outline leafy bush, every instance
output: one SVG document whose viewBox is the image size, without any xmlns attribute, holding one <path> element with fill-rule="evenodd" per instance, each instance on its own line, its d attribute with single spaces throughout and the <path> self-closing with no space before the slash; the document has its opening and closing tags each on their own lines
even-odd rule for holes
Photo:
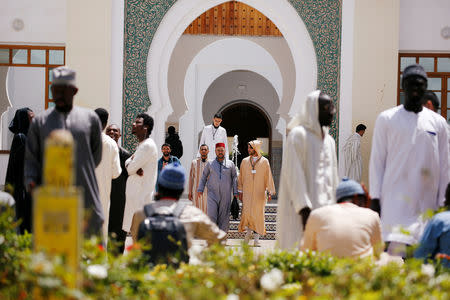
<svg viewBox="0 0 450 300">
<path fill-rule="evenodd" d="M 423 265 L 421 261 L 411 260 L 402 265 L 393 263 L 385 266 L 378 266 L 370 259 L 353 260 L 349 259 L 340 259 L 313 252 L 286 251 L 276 250 L 263 255 L 257 255 L 248 246 L 225 248 L 219 245 L 214 246 L 200 253 L 196 264 L 183 264 L 177 269 L 162 264 L 150 269 L 143 258 L 139 245 L 134 245 L 128 255 L 115 257 L 105 251 L 94 238 L 85 242 L 82 257 L 83 282 L 78 290 L 69 289 L 67 284 L 69 275 L 65 272 L 62 259 L 57 257 L 51 258 L 42 253 L 33 253 L 30 249 L 31 236 L 17 236 L 15 232 L 15 224 L 9 212 L 0 216 L 0 299 L 33 299 L 38 286 L 44 295 L 57 295 L 63 298 L 82 299 L 278 299 L 286 298 L 310 299 L 450 299 L 450 274 L 438 265 Z"/>
</svg>

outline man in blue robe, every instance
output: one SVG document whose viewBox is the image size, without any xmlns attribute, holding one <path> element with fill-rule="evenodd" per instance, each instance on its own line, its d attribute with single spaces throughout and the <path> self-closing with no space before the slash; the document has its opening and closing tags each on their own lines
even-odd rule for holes
<svg viewBox="0 0 450 300">
<path fill-rule="evenodd" d="M 230 210 L 232 195 L 236 196 L 238 195 L 237 184 L 237 174 L 235 166 L 233 162 L 225 158 L 225 143 L 216 143 L 216 159 L 208 162 L 203 172 L 197 191 L 200 197 L 201 197 L 206 186 L 207 188 L 207 214 L 213 222 L 217 224 L 220 229 L 226 232 L 228 231 L 229 227 Z"/>
</svg>

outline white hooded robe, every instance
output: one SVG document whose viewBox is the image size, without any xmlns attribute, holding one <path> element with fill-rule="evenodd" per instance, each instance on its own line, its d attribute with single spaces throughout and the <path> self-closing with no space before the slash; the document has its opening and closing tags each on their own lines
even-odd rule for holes
<svg viewBox="0 0 450 300">
<path fill-rule="evenodd" d="M 277 223 L 277 239 L 280 247 L 284 249 L 291 249 L 295 247 L 299 247 L 303 232 L 302 218 L 299 214 L 300 210 L 307 206 L 312 209 L 335 203 L 335 191 L 339 181 L 337 167 L 337 160 L 334 140 L 328 133 L 328 127 L 321 127 L 318 118 L 318 99 L 321 91 L 315 91 L 309 94 L 301 112 L 291 123 L 289 127 L 292 129 L 287 138 L 284 149 L 278 204 Z M 324 134 L 322 139 L 322 129 Z"/>
</svg>

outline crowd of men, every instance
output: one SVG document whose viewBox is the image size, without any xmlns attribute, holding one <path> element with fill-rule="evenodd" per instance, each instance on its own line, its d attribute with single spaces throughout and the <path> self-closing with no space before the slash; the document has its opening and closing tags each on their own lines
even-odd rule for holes
<svg viewBox="0 0 450 300">
<path fill-rule="evenodd" d="M 300 248 L 327 252 L 340 257 L 352 257 L 379 256 L 384 249 L 390 254 L 406 257 L 408 248 L 423 241 L 415 256 L 425 258 L 439 255 L 447 260 L 450 253 L 450 215 L 442 212 L 429 222 L 422 217 L 426 211 L 439 209 L 449 197 L 449 129 L 446 120 L 432 110 L 439 106 L 432 94 L 426 93 L 428 75 L 420 65 L 411 65 L 404 69 L 401 85 L 405 92 L 405 103 L 380 113 L 375 124 L 369 170 L 369 194 L 360 183 L 362 170 L 360 140 L 367 127 L 360 123 L 344 145 L 345 178 L 339 182 L 335 141 L 328 132 L 337 109 L 329 95 L 316 90 L 309 94 L 301 110 L 288 125 L 288 133 L 284 147 L 277 218 L 277 238 L 279 247 L 286 249 Z M 259 237 L 265 234 L 264 206 L 276 194 L 269 161 L 261 155 L 261 141 L 253 140 L 248 143 L 248 157 L 243 160 L 239 171 L 228 157 L 227 131 L 221 126 L 222 117 L 219 113 L 214 116 L 212 124 L 204 127 L 199 144 L 198 156 L 192 160 L 188 180 L 176 154 L 182 155 L 182 145 L 174 127 L 169 127 L 169 136 L 161 147 L 162 156 L 158 159 L 158 148 L 150 136 L 153 129 L 153 118 L 144 113 L 138 114 L 133 124 L 132 133 L 139 143 L 132 154 L 118 144 L 121 135 L 119 126 L 108 123 L 108 111 L 100 108 L 94 111 L 72 105 L 77 90 L 74 71 L 65 67 L 53 69 L 52 90 L 55 106 L 36 116 L 26 108 L 18 110 L 10 128 L 15 134 L 8 168 L 7 183 L 14 187 L 17 216 L 24 220 L 21 232 L 31 231 L 31 195 L 36 187 L 43 184 L 42 173 L 45 140 L 54 129 L 64 129 L 70 131 L 76 142 L 75 173 L 76 185 L 83 187 L 85 208 L 90 211 L 85 230 L 86 236 L 94 234 L 115 239 L 123 245 L 127 235 L 131 235 L 135 243 L 148 210 L 164 214 L 176 213 L 184 226 L 189 246 L 193 238 L 205 239 L 210 243 L 224 241 L 229 228 L 230 210 L 233 196 L 243 203 L 238 231 L 245 232 L 245 244 L 254 236 L 254 246 L 260 246 Z M 177 205 L 186 185 L 190 206 Z"/>
</svg>

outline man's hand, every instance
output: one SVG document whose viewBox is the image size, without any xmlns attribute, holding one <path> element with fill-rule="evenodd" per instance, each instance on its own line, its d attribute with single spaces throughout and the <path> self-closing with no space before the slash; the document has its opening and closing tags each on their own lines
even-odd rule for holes
<svg viewBox="0 0 450 300">
<path fill-rule="evenodd" d="M 299 214 L 302 218 L 303 229 L 307 228 L 306 227 L 306 224 L 308 219 L 311 212 L 311 209 L 308 207 L 304 207 L 304 208 L 300 210 Z"/>
<path fill-rule="evenodd" d="M 268 194 L 267 200 L 269 203 L 272 199 L 272 196 L 269 192 Z"/>
<path fill-rule="evenodd" d="M 137 170 L 136 174 L 140 176 L 143 176 L 144 174 L 144 172 L 142 168 L 141 168 Z"/>
<path fill-rule="evenodd" d="M 188 194 L 188 198 L 191 202 L 193 200 L 193 196 L 192 193 L 190 193 Z"/>
<path fill-rule="evenodd" d="M 381 216 L 381 209 L 380 200 L 375 198 L 373 199 L 371 199 L 371 203 L 370 208 L 371 209 L 376 212 Z"/>
<path fill-rule="evenodd" d="M 32 194 L 33 191 L 36 185 L 36 184 L 34 181 L 30 181 L 28 185 L 27 184 L 27 189 L 28 193 Z"/>
<path fill-rule="evenodd" d="M 199 198 L 202 197 L 203 193 L 204 192 L 198 192 L 198 196 Z"/>
<path fill-rule="evenodd" d="M 243 193 L 241 192 L 240 191 L 238 197 L 241 202 L 242 202 L 243 197 Z"/>
</svg>

